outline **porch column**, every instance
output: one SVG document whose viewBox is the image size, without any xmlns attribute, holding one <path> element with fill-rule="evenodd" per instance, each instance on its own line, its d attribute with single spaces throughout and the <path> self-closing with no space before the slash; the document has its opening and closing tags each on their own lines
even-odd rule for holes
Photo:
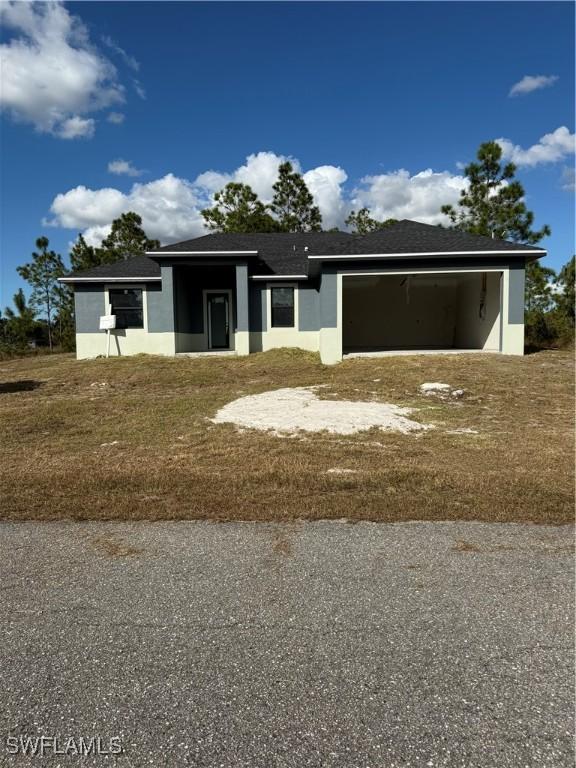
<svg viewBox="0 0 576 768">
<path fill-rule="evenodd" d="M 524 264 L 513 264 L 503 271 L 502 296 L 502 326 L 501 349 L 502 353 L 513 355 L 524 355 L 524 294 L 525 272 Z"/>
<path fill-rule="evenodd" d="M 246 264 L 237 264 L 235 268 L 236 280 L 236 319 L 235 342 L 235 350 L 237 355 L 248 355 L 250 350 L 249 333 L 249 299 L 248 276 L 248 268 Z"/>
<path fill-rule="evenodd" d="M 322 363 L 329 365 L 342 361 L 342 334 L 341 330 L 342 302 L 342 275 L 338 274 L 335 268 L 328 267 L 322 272 L 320 287 L 320 354 Z"/>
<path fill-rule="evenodd" d="M 148 337 L 151 342 L 153 335 L 157 340 L 157 344 L 161 354 L 174 355 L 176 351 L 175 312 L 175 301 L 173 271 L 173 266 L 161 264 L 161 282 L 158 288 L 152 283 L 147 293 L 147 303 Z"/>
</svg>

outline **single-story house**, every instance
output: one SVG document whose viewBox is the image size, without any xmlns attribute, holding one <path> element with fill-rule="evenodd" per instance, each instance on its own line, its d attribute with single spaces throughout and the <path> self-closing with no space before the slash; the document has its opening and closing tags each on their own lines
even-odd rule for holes
<svg viewBox="0 0 576 768">
<path fill-rule="evenodd" d="M 521 355 L 524 350 L 524 280 L 526 263 L 546 254 L 543 249 L 404 220 L 386 229 L 361 236 L 339 232 L 236 234 L 212 234 L 165 246 L 136 257 L 74 273 L 61 280 L 74 286 L 77 357 L 90 358 L 106 353 L 105 333 L 99 330 L 100 315 L 116 316 L 116 327 L 111 336 L 111 354 L 125 355 L 145 353 L 169 355 L 218 352 L 242 355 L 278 347 L 296 347 L 319 352 L 324 363 L 336 363 L 349 353 L 371 353 L 389 350 L 476 350 Z"/>
</svg>

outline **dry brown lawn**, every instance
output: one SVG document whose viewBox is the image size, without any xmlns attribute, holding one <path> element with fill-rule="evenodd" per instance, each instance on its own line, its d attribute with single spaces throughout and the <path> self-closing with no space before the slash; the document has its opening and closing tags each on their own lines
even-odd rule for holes
<svg viewBox="0 0 576 768">
<path fill-rule="evenodd" d="M 382 521 L 447 519 L 563 523 L 574 519 L 573 441 L 574 427 L 572 354 L 548 351 L 521 358 L 486 355 L 439 356 L 356 359 L 329 368 L 321 365 L 317 356 L 298 351 L 283 350 L 244 357 L 162 359 L 148 356 L 79 362 L 69 355 L 46 356 L 0 362 L 0 516 L 6 519 L 208 519 L 213 520 L 362 519 Z M 280 387 L 324 384 L 320 397 L 388 402 L 420 408 L 412 417 L 437 427 L 431 431 L 409 435 L 375 430 L 344 437 L 322 433 L 286 438 L 209 422 L 219 407 L 238 397 Z M 441 381 L 467 390 L 461 401 L 444 402 L 420 395 L 418 386 L 425 381 Z M 479 434 L 448 434 L 459 428 L 473 428 Z M 334 468 L 356 470 L 352 473 L 327 473 Z"/>
</svg>

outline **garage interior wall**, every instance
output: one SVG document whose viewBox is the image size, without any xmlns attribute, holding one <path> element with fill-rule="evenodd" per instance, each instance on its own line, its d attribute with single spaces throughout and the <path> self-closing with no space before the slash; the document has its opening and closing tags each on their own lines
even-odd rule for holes
<svg viewBox="0 0 576 768">
<path fill-rule="evenodd" d="M 351 276 L 343 278 L 343 352 L 382 349 L 489 349 L 497 351 L 500 345 L 500 288 L 501 272 L 423 275 L 373 275 Z"/>
</svg>

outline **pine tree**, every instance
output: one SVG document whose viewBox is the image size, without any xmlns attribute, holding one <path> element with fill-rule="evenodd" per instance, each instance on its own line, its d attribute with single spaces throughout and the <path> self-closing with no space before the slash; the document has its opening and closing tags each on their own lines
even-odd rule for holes
<svg viewBox="0 0 576 768">
<path fill-rule="evenodd" d="M 476 234 L 528 244 L 536 244 L 544 237 L 551 234 L 548 224 L 536 231 L 532 229 L 534 214 L 526 208 L 524 201 L 524 190 L 520 182 L 514 179 L 516 167 L 513 163 L 501 164 L 502 150 L 497 142 L 491 141 L 480 145 L 477 155 L 478 162 L 472 162 L 463 171 L 469 182 L 468 188 L 462 191 L 457 209 L 451 205 L 443 205 L 441 211 L 448 216 L 452 228 Z"/>
<path fill-rule="evenodd" d="M 270 209 L 276 215 L 282 231 L 291 232 L 309 232 L 322 230 L 322 220 L 320 209 L 314 203 L 313 198 L 301 174 L 294 172 L 290 162 L 286 161 L 279 166 L 279 176 L 277 181 L 273 186 L 274 196 Z"/>
<path fill-rule="evenodd" d="M 88 245 L 81 232 L 69 253 L 72 270 L 78 271 L 144 254 L 148 251 L 157 248 L 160 244 L 159 240 L 149 238 L 142 227 L 142 218 L 134 212 L 130 211 L 112 221 L 110 234 L 104 239 L 99 247 Z"/>
<path fill-rule="evenodd" d="M 530 268 L 526 270 L 525 293 L 525 308 L 527 313 L 545 313 L 552 307 L 552 284 L 556 275 L 553 269 L 541 266 L 538 261 L 530 262 Z"/>
<path fill-rule="evenodd" d="M 556 306 L 559 314 L 564 317 L 573 330 L 575 322 L 575 300 L 576 264 L 576 258 L 574 255 L 562 268 L 558 275 L 557 281 L 558 291 L 555 295 Z"/>
<path fill-rule="evenodd" d="M 442 206 L 441 211 L 448 216 L 452 228 L 489 237 L 535 245 L 544 237 L 551 234 L 550 226 L 545 225 L 539 230 L 533 230 L 534 214 L 528 210 L 524 202 L 525 192 L 520 182 L 515 179 L 516 167 L 513 163 L 501 164 L 502 150 L 498 143 L 491 141 L 480 145 L 477 154 L 477 162 L 470 163 L 464 171 L 470 185 L 462 191 L 457 209 L 451 205 Z M 551 289 L 549 282 L 555 272 L 542 266 L 535 260 L 526 265 L 526 298 L 527 324 L 535 327 L 542 324 L 536 317 L 536 313 L 540 316 L 548 309 L 551 298 Z"/>
<path fill-rule="evenodd" d="M 41 237 L 36 240 L 37 252 L 33 252 L 31 262 L 17 268 L 18 274 L 31 285 L 32 289 L 30 300 L 30 306 L 45 314 L 47 324 L 48 338 L 50 350 L 53 350 L 53 322 L 54 312 L 60 301 L 58 278 L 63 276 L 66 272 L 61 256 L 52 250 L 48 250 L 49 240 L 45 237 Z"/>
<path fill-rule="evenodd" d="M 214 206 L 200 211 L 209 229 L 216 232 L 252 233 L 275 232 L 279 231 L 279 224 L 268 212 L 267 208 L 258 198 L 256 194 L 249 185 L 234 182 L 230 182 L 221 190 L 214 195 Z"/>
<path fill-rule="evenodd" d="M 28 304 L 22 288 L 20 288 L 13 298 L 14 310 L 8 306 L 4 311 L 5 321 L 3 325 L 3 334 L 6 340 L 11 344 L 21 347 L 25 346 L 32 336 L 36 325 L 35 318 L 35 312 Z"/>
<path fill-rule="evenodd" d="M 109 263 L 139 255 L 144 255 L 146 251 L 152 250 L 160 246 L 160 241 L 153 239 L 149 239 L 142 227 L 142 218 L 134 212 L 129 211 L 113 221 L 110 234 L 103 240 L 99 249 L 101 256 L 100 263 Z"/>
<path fill-rule="evenodd" d="M 96 247 L 88 245 L 80 232 L 76 241 L 71 249 L 69 254 L 72 271 L 78 271 L 91 268 L 100 265 L 102 263 L 102 256 Z"/>
<path fill-rule="evenodd" d="M 369 209 L 363 206 L 358 212 L 352 211 L 345 222 L 347 226 L 351 228 L 353 234 L 357 234 L 362 235 L 387 228 L 397 223 L 397 219 L 390 218 L 383 221 L 379 221 L 371 217 Z"/>
</svg>

